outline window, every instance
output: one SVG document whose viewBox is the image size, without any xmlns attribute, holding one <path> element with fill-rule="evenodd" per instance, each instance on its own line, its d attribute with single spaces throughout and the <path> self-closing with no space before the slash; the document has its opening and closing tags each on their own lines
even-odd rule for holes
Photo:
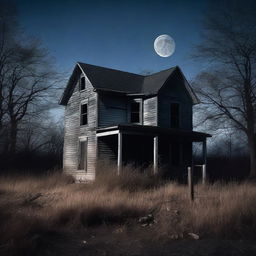
<svg viewBox="0 0 256 256">
<path fill-rule="evenodd" d="M 170 119 L 171 125 L 170 123 L 171 128 L 179 128 L 180 124 L 180 108 L 179 103 L 171 103 L 170 112 Z"/>
<path fill-rule="evenodd" d="M 81 77 L 80 80 L 80 90 L 84 90 L 85 88 L 85 77 Z"/>
<path fill-rule="evenodd" d="M 85 170 L 86 172 L 87 168 L 87 141 L 85 140 L 83 141 L 79 141 L 79 159 L 78 170 Z"/>
<path fill-rule="evenodd" d="M 80 124 L 83 125 L 87 125 L 88 123 L 88 109 L 87 105 L 89 104 L 85 103 L 87 104 L 83 104 L 81 105 L 81 109 Z"/>
<path fill-rule="evenodd" d="M 139 101 L 135 101 L 131 102 L 131 123 L 141 123 L 141 102 Z"/>
</svg>

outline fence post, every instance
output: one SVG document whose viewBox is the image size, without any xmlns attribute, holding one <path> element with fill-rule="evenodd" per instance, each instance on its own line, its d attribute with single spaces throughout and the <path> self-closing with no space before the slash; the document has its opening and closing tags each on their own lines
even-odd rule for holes
<svg viewBox="0 0 256 256">
<path fill-rule="evenodd" d="M 205 185 L 206 183 L 207 176 L 206 175 L 206 164 L 203 164 L 202 167 L 202 184 Z"/>
<path fill-rule="evenodd" d="M 123 148 L 122 150 L 123 144 L 122 146 L 123 142 L 123 139 L 122 134 L 119 130 L 118 137 L 118 151 L 117 166 L 117 174 L 120 175 L 122 168 L 122 154 Z"/>
<path fill-rule="evenodd" d="M 194 190 L 193 175 L 193 167 L 188 167 L 188 179 L 189 195 L 192 202 L 194 199 Z"/>
</svg>

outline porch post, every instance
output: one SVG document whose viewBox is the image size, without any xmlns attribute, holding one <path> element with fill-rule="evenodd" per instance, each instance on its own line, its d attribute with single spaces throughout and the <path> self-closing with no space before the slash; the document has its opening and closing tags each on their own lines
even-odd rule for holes
<svg viewBox="0 0 256 256">
<path fill-rule="evenodd" d="M 203 159 L 202 174 L 202 183 L 204 184 L 206 183 L 207 175 L 206 171 L 207 157 L 207 151 L 206 138 L 203 142 Z"/>
<path fill-rule="evenodd" d="M 123 136 L 121 132 L 119 130 L 118 137 L 118 152 L 117 167 L 118 174 L 119 176 L 122 169 L 122 138 L 123 140 L 122 136 Z"/>
<path fill-rule="evenodd" d="M 153 166 L 154 174 L 157 174 L 158 172 L 158 136 L 154 136 L 153 143 L 154 144 L 153 149 Z"/>
</svg>

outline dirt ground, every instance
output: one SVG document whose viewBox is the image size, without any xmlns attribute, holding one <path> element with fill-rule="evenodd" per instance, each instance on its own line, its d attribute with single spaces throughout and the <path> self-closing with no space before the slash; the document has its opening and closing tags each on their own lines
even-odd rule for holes
<svg viewBox="0 0 256 256">
<path fill-rule="evenodd" d="M 113 255 L 117 255 L 136 256 L 143 255 L 147 256 L 151 255 L 168 256 L 210 256 L 238 256 L 242 255 L 251 256 L 256 256 L 256 243 L 252 241 L 242 241 L 220 240 L 197 240 L 199 241 L 186 240 L 174 241 L 162 244 L 158 243 L 144 244 L 137 241 L 132 240 L 125 242 L 125 246 L 123 243 L 118 243 L 118 239 L 115 244 L 110 244 L 106 241 L 104 244 L 100 244 L 96 241 L 81 248 L 78 255 Z"/>
<path fill-rule="evenodd" d="M 72 238 L 63 237 L 63 239 L 59 240 L 59 246 L 55 243 L 52 249 L 47 242 L 41 252 L 44 255 L 61 255 L 84 256 L 256 256 L 256 245 L 255 240 L 229 240 L 204 238 L 197 240 L 187 238 L 176 240 L 159 241 L 150 237 L 144 231 L 139 235 L 141 236 L 145 235 L 145 237 L 138 237 L 137 234 L 131 233 L 119 233 L 119 227 L 115 231 L 111 228 L 108 233 L 106 229 L 94 231 L 78 234 Z"/>
</svg>

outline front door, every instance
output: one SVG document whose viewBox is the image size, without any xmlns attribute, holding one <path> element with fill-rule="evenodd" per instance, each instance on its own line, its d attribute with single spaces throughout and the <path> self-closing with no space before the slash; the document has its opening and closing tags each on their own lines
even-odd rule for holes
<svg viewBox="0 0 256 256">
<path fill-rule="evenodd" d="M 83 170 L 87 171 L 87 140 L 83 140 L 79 142 L 79 163 L 78 168 L 79 170 Z"/>
</svg>

